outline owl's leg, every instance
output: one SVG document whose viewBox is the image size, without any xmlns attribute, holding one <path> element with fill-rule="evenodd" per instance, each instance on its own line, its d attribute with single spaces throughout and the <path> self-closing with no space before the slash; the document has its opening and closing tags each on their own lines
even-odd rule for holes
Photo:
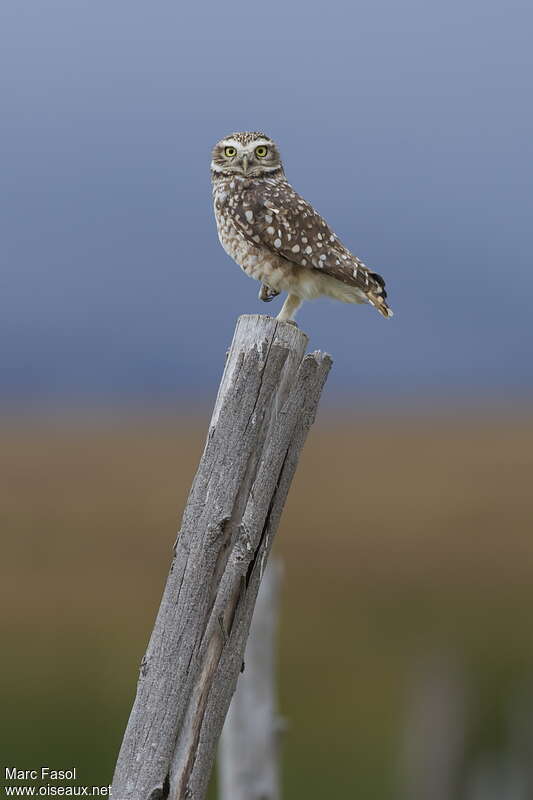
<svg viewBox="0 0 533 800">
<path fill-rule="evenodd" d="M 280 312 L 277 316 L 277 320 L 292 322 L 296 324 L 293 319 L 294 315 L 302 302 L 301 298 L 294 294 L 289 293 Z"/>
<path fill-rule="evenodd" d="M 269 302 L 279 295 L 280 291 L 274 289 L 265 284 L 262 284 L 258 297 L 261 301 L 265 302 Z"/>
</svg>

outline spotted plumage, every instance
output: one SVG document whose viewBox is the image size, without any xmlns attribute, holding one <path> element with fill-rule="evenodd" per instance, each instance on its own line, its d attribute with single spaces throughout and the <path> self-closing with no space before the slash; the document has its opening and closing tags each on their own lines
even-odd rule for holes
<svg viewBox="0 0 533 800">
<path fill-rule="evenodd" d="M 302 301 L 325 295 L 349 303 L 371 303 L 384 317 L 392 317 L 392 312 L 387 305 L 384 279 L 372 271 L 346 248 L 315 209 L 297 193 L 287 181 L 276 144 L 261 132 L 241 132 L 226 137 L 214 146 L 211 165 L 215 214 L 220 241 L 226 251 L 248 275 L 262 282 L 259 298 L 267 302 L 282 291 L 288 291 L 288 296 L 278 318 L 290 321 Z"/>
</svg>

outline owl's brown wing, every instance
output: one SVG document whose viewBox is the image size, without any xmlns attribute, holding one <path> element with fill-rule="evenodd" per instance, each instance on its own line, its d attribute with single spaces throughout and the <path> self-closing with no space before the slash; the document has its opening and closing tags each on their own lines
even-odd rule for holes
<svg viewBox="0 0 533 800">
<path fill-rule="evenodd" d="M 374 305 L 383 306 L 386 295 L 383 278 L 370 270 L 342 244 L 325 221 L 311 205 L 295 192 L 287 182 L 271 181 L 267 180 L 242 191 L 238 202 L 231 208 L 234 223 L 244 236 L 252 242 L 266 247 L 290 261 L 303 267 L 319 270 L 344 283 L 360 289 Z"/>
</svg>

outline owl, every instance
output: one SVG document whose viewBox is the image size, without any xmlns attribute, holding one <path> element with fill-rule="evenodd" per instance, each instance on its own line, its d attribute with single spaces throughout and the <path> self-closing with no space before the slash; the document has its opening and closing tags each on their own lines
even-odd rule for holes
<svg viewBox="0 0 533 800">
<path fill-rule="evenodd" d="M 288 294 L 277 319 L 292 322 L 295 313 L 303 301 L 325 296 L 347 303 L 369 303 L 387 318 L 393 315 L 386 301 L 385 282 L 380 275 L 372 271 L 346 248 L 317 211 L 294 190 L 286 179 L 277 144 L 265 134 L 258 132 L 241 132 L 228 135 L 213 147 L 211 166 L 215 217 L 220 241 L 224 249 L 246 274 L 262 283 L 258 298 L 268 302 L 285 290 Z"/>
</svg>

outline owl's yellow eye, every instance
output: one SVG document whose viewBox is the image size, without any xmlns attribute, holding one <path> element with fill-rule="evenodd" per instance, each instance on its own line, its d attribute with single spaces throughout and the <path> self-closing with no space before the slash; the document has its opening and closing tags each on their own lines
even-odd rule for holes
<svg viewBox="0 0 533 800">
<path fill-rule="evenodd" d="M 256 157 L 260 158 L 264 158 L 267 154 L 268 150 L 267 146 L 261 145 L 255 149 L 255 153 Z"/>
<path fill-rule="evenodd" d="M 224 151 L 226 156 L 229 157 L 233 157 L 236 155 L 237 151 L 235 147 L 231 146 L 227 146 Z"/>
</svg>

